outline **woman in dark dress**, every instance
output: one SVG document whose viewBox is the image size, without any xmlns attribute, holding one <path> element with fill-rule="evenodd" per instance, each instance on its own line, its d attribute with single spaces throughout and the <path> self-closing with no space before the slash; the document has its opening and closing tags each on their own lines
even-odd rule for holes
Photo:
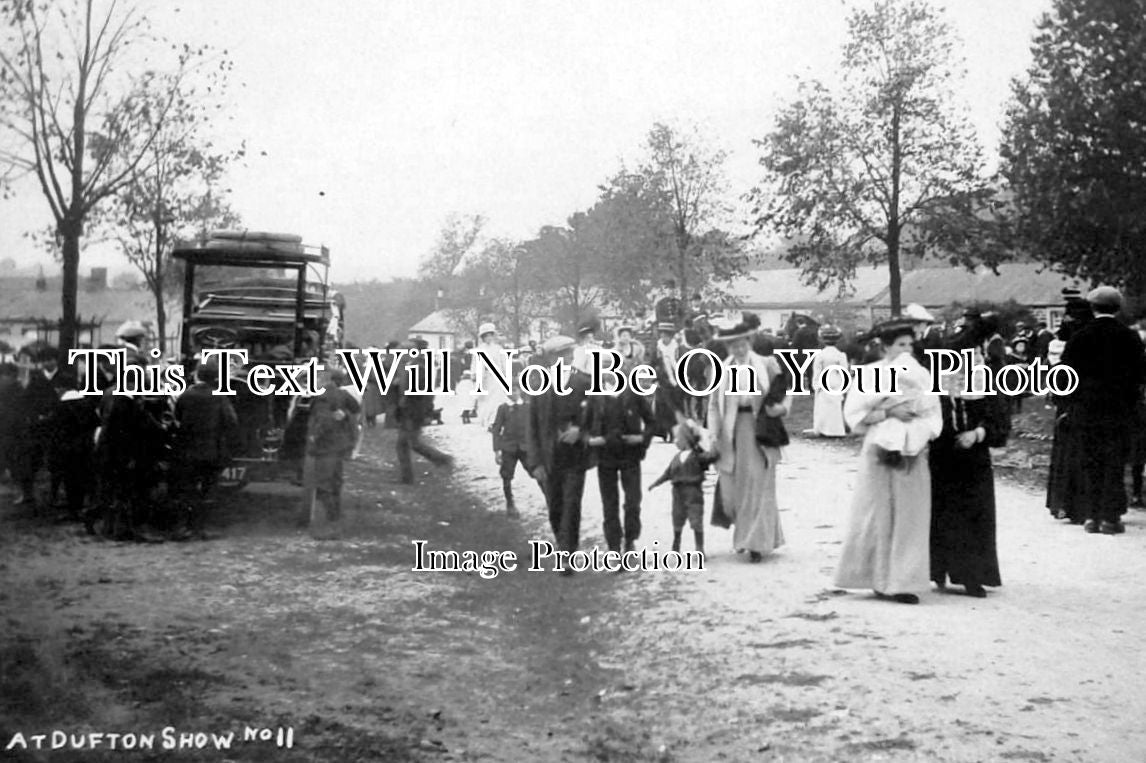
<svg viewBox="0 0 1146 763">
<path fill-rule="evenodd" d="M 931 578 L 942 590 L 949 582 L 963 585 L 968 596 L 986 597 L 984 586 L 1001 586 L 996 547 L 996 517 L 993 473 L 990 448 L 1004 445 L 1010 429 L 1006 400 L 999 396 L 974 396 L 961 394 L 962 378 L 947 377 L 947 393 L 940 397 L 943 420 L 942 434 L 931 443 L 929 456 L 932 502 L 930 542 L 930 562 Z"/>
<path fill-rule="evenodd" d="M 1070 397 L 1054 396 L 1055 415 L 1050 466 L 1048 472 L 1047 508 L 1056 519 L 1067 519 L 1073 524 L 1082 524 L 1089 515 L 1089 506 L 1083 501 L 1082 464 L 1084 449 L 1075 420 L 1077 413 L 1072 414 Z M 1065 342 L 1084 325 L 1093 319 L 1089 304 L 1074 294 L 1067 296 L 1066 313 L 1057 333 L 1057 338 Z"/>
</svg>

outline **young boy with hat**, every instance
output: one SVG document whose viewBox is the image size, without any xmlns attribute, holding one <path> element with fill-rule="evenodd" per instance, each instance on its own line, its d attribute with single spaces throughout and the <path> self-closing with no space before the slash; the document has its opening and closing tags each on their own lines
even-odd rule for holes
<svg viewBox="0 0 1146 763">
<path fill-rule="evenodd" d="M 525 366 L 515 362 L 513 366 L 513 384 L 509 398 L 498 407 L 492 424 L 489 429 L 492 435 L 492 444 L 502 481 L 506 505 L 506 515 L 511 518 L 518 518 L 520 515 L 515 505 L 512 483 L 516 473 L 517 464 L 525 460 L 525 448 L 526 404 L 515 381 Z"/>
<path fill-rule="evenodd" d="M 661 476 L 649 486 L 649 491 L 666 482 L 672 482 L 672 497 L 673 551 L 680 552 L 683 528 L 686 520 L 693 528 L 696 550 L 703 554 L 704 548 L 703 515 L 704 511 L 703 484 L 707 468 L 712 461 L 711 450 L 702 447 L 704 431 L 691 420 L 684 420 L 675 427 L 674 440 L 678 450 Z"/>
</svg>

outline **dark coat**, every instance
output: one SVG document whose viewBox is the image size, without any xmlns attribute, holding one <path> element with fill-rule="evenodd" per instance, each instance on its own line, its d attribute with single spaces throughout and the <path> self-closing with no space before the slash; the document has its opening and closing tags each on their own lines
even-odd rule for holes
<svg viewBox="0 0 1146 763">
<path fill-rule="evenodd" d="M 1146 362 L 1142 343 L 1136 333 L 1113 318 L 1099 316 L 1080 328 L 1067 343 L 1062 356 L 1062 363 L 1074 368 L 1079 378 L 1078 387 L 1068 400 L 1068 406 L 1078 426 L 1099 428 L 1127 426 L 1132 417 L 1138 388 L 1146 379 Z"/>
<path fill-rule="evenodd" d="M 99 406 L 100 432 L 95 452 L 102 467 L 118 472 L 133 469 L 140 463 L 153 460 L 162 444 L 165 436 L 162 424 L 146 410 L 142 398 L 129 395 L 116 395 L 111 388 L 104 390 Z"/>
<path fill-rule="evenodd" d="M 177 400 L 175 406 L 175 418 L 179 425 L 175 438 L 175 452 L 180 460 L 222 466 L 229 460 L 238 445 L 238 419 L 233 405 L 228 397 L 213 394 L 214 385 L 200 382 L 189 387 Z"/>
<path fill-rule="evenodd" d="M 311 399 L 308 423 L 308 433 L 307 456 L 347 456 L 353 449 L 355 440 L 354 425 L 354 416 L 361 409 L 358 401 L 349 392 L 331 384 L 321 394 Z M 336 420 L 336 411 L 341 411 L 345 414 L 340 420 Z"/>
<path fill-rule="evenodd" d="M 997 395 L 978 399 L 957 401 L 949 396 L 941 396 L 940 401 L 944 424 L 941 435 L 931 443 L 928 456 L 931 475 L 932 512 L 930 538 L 930 563 L 932 580 L 941 581 L 948 577 L 955 584 L 1001 585 L 996 546 L 996 513 L 994 483 L 990 448 L 1004 446 L 1010 429 L 1005 399 Z M 986 438 L 967 449 L 956 448 L 956 434 L 978 428 L 984 428 Z"/>
<path fill-rule="evenodd" d="M 493 450 L 499 452 L 510 452 L 515 453 L 524 451 L 526 434 L 527 401 L 513 403 L 502 403 L 496 412 L 493 423 L 490 428 L 493 440 Z"/>
<path fill-rule="evenodd" d="M 23 388 L 16 413 L 18 430 L 25 436 L 41 440 L 50 438 L 53 417 L 59 402 L 59 396 L 53 383 L 40 370 L 32 370 L 27 386 Z"/>
<path fill-rule="evenodd" d="M 531 473 L 540 465 L 550 472 L 557 466 L 585 469 L 589 467 L 586 428 L 587 406 L 586 393 L 589 387 L 589 375 L 575 371 L 569 378 L 569 393 L 563 396 L 550 389 L 535 398 L 527 408 L 525 448 L 526 454 L 525 464 Z M 582 429 L 582 439 L 577 443 L 569 446 L 558 442 L 559 434 L 570 426 L 576 426 Z"/>
<path fill-rule="evenodd" d="M 603 447 L 593 448 L 593 454 L 598 463 L 620 466 L 630 466 L 638 463 L 644 458 L 655 431 L 657 422 L 649 398 L 635 393 L 629 388 L 616 395 L 590 396 L 587 408 L 587 429 L 590 437 L 605 437 L 606 443 Z M 627 444 L 623 442 L 623 435 L 642 435 L 641 444 Z"/>
</svg>

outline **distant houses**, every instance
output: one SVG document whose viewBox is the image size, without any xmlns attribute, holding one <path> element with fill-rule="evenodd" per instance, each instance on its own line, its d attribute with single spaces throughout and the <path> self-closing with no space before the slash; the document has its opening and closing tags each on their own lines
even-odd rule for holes
<svg viewBox="0 0 1146 763">
<path fill-rule="evenodd" d="M 738 303 L 724 311 L 730 319 L 746 309 L 758 313 L 763 327 L 775 331 L 784 328 L 793 313 L 805 313 L 822 322 L 835 322 L 846 328 L 866 327 L 891 314 L 886 267 L 863 267 L 845 291 L 830 287 L 824 291 L 805 283 L 797 268 L 756 269 L 729 290 Z M 997 273 L 982 267 L 972 271 L 955 267 L 920 267 L 904 272 L 901 290 L 902 304 L 919 303 L 937 315 L 953 303 L 1013 301 L 1028 308 L 1054 329 L 1063 316 L 1062 288 L 1086 285 L 1058 274 L 1037 263 L 1000 264 Z M 346 339 L 361 344 L 381 344 L 394 337 L 423 338 L 434 348 L 454 348 L 473 338 L 467 328 L 455 324 L 447 310 L 427 309 L 434 301 L 432 294 L 423 294 L 413 281 L 335 286 L 346 298 L 350 323 Z M 59 277 L 32 276 L 26 271 L 0 271 L 0 341 L 14 349 L 38 340 L 55 343 L 61 311 Z M 154 301 L 146 289 L 118 287 L 108 283 L 106 268 L 92 268 L 87 278 L 82 278 L 78 295 L 78 311 L 82 324 L 78 342 L 92 346 L 113 341 L 116 328 L 127 319 L 154 325 Z M 553 318 L 525 321 L 522 340 L 541 339 L 559 327 Z M 169 346 L 177 346 L 180 312 L 175 304 L 168 309 Z M 619 317 L 606 309 L 601 316 L 604 332 L 609 333 L 618 323 Z M 510 334 L 510 326 L 498 326 L 504 338 Z"/>
<path fill-rule="evenodd" d="M 1062 289 L 1069 286 L 1086 287 L 1080 281 L 1056 274 L 1037 262 L 999 265 L 997 274 L 984 266 L 971 271 L 956 267 L 925 267 L 903 272 L 900 301 L 903 305 L 918 303 L 936 315 L 954 303 L 967 304 L 977 302 L 1005 303 L 1011 300 L 1030 309 L 1039 320 L 1045 320 L 1052 329 L 1056 328 L 1063 315 Z M 749 310 L 760 315 L 762 327 L 777 330 L 783 328 L 794 313 L 808 314 L 816 319 L 867 327 L 891 314 L 887 267 L 862 268 L 848 289 L 840 294 L 833 288 L 822 291 L 803 282 L 798 269 L 779 269 L 755 271 L 732 291 L 740 303 L 734 311 Z"/>
<path fill-rule="evenodd" d="M 60 317 L 62 313 L 60 277 L 32 276 L 20 272 L 0 274 L 0 341 L 13 349 L 38 341 L 53 344 L 57 343 Z M 106 268 L 92 268 L 88 277 L 81 279 L 77 297 L 77 314 L 80 324 L 77 340 L 79 344 L 91 346 L 114 342 L 116 329 L 127 320 L 136 320 L 151 328 L 155 321 L 155 303 L 148 290 L 118 288 L 108 283 Z"/>
<path fill-rule="evenodd" d="M 731 293 L 737 304 L 719 312 L 727 319 L 738 317 L 741 311 L 753 311 L 760 317 L 762 328 L 775 332 L 784 329 L 793 314 L 806 314 L 821 322 L 837 323 L 846 329 L 867 328 L 891 314 L 887 267 L 868 267 L 859 270 L 854 280 L 842 292 L 833 286 L 823 290 L 805 282 L 797 268 L 774 268 L 755 270 L 732 287 Z M 955 303 L 965 304 L 983 302 L 1002 304 L 1011 301 L 1029 308 L 1037 318 L 1055 329 L 1063 315 L 1062 289 L 1069 286 L 1086 287 L 1080 281 L 1054 273 L 1036 262 L 999 265 L 997 273 L 986 267 L 970 270 L 954 267 L 922 267 L 904 272 L 901 285 L 902 305 L 917 303 L 938 315 Z M 472 338 L 452 323 L 448 312 L 439 310 L 429 314 L 409 328 L 408 336 L 425 338 L 433 348 L 455 347 Z M 618 323 L 614 316 L 602 321 L 606 332 Z M 504 336 L 507 327 L 500 327 Z"/>
</svg>

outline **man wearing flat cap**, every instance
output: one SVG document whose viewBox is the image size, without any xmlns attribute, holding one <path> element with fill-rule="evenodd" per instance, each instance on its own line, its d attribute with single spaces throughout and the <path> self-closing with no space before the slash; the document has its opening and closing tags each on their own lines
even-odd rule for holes
<svg viewBox="0 0 1146 763">
<path fill-rule="evenodd" d="M 1129 451 L 1131 429 L 1139 386 L 1146 381 L 1146 360 L 1141 342 L 1134 332 L 1115 318 L 1122 305 L 1121 293 L 1113 287 L 1100 286 L 1086 295 L 1095 318 L 1071 336 L 1063 352 L 1062 363 L 1073 368 L 1079 377 L 1078 387 L 1066 401 L 1066 415 L 1077 433 L 1080 482 L 1074 508 L 1087 513 L 1084 528 L 1089 533 L 1118 534 L 1124 532 L 1121 517 L 1128 505 L 1122 478 Z"/>
<path fill-rule="evenodd" d="M 586 423 L 589 377 L 574 368 L 563 374 L 567 380 L 568 394 L 559 395 L 552 386 L 534 399 L 527 409 L 525 433 L 525 463 L 528 470 L 541 486 L 547 503 L 550 525 L 560 550 L 572 552 L 578 549 L 582 499 L 586 470 L 591 466 Z M 550 367 L 559 362 L 571 367 L 576 342 L 568 336 L 556 336 L 545 341 L 541 347 L 544 365 Z M 565 575 L 573 572 L 566 566 Z"/>
</svg>

